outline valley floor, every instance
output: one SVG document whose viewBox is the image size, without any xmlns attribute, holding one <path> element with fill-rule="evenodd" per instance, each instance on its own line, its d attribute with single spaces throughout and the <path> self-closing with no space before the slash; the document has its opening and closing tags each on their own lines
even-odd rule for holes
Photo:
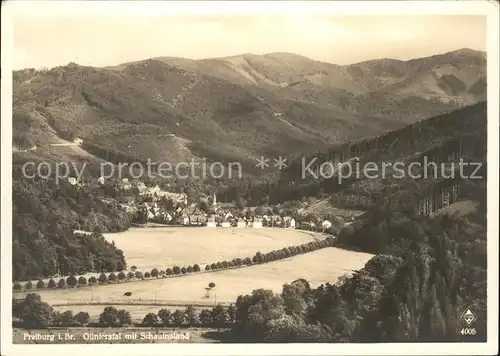
<svg viewBox="0 0 500 356">
<path fill-rule="evenodd" d="M 96 287 L 87 287 L 72 289 L 41 290 L 40 294 L 43 300 L 54 306 L 59 310 L 87 311 L 94 321 L 106 306 L 115 305 L 121 309 L 127 309 L 133 314 L 136 321 L 140 321 L 146 313 L 157 311 L 162 308 L 181 309 L 191 304 L 200 308 L 206 307 L 211 308 L 216 304 L 226 304 L 234 303 L 239 295 L 251 293 L 255 289 L 270 289 L 276 293 L 280 293 L 284 284 L 303 277 L 310 282 L 313 288 L 328 282 L 333 284 L 338 278 L 355 270 L 360 270 L 373 255 L 366 253 L 345 250 L 333 247 L 329 247 L 319 250 L 278 261 L 246 267 L 199 274 L 188 275 L 176 278 L 153 279 L 144 281 L 104 285 Z M 215 283 L 215 287 L 208 295 L 206 288 L 210 282 Z M 132 292 L 131 296 L 124 296 L 125 292 Z"/>
</svg>

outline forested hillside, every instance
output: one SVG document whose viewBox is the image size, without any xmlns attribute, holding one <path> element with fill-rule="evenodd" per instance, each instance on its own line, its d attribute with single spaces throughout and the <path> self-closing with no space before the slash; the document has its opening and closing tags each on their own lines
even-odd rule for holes
<svg viewBox="0 0 500 356">
<path fill-rule="evenodd" d="M 405 172 L 399 176 L 397 171 L 389 165 L 400 163 L 402 167 L 408 167 L 411 162 L 421 162 L 419 170 L 412 170 L 412 174 L 423 173 L 425 160 L 439 164 L 459 163 L 460 158 L 467 162 L 486 162 L 486 103 L 480 103 L 448 114 L 420 121 L 400 129 L 388 132 L 383 135 L 347 143 L 293 161 L 288 168 L 281 173 L 278 183 L 271 196 L 271 201 L 295 200 L 310 196 L 330 195 L 332 202 L 344 207 L 354 209 L 365 209 L 373 204 L 376 196 L 382 192 L 382 182 L 390 182 L 394 187 L 425 189 L 436 180 L 442 180 L 441 172 L 437 172 L 438 176 L 422 177 L 414 180 Z M 362 171 L 366 164 L 376 164 L 378 176 L 374 178 L 367 177 Z M 332 177 L 321 173 L 320 168 L 323 163 L 334 165 L 336 172 Z M 307 171 L 303 174 L 304 168 L 310 162 L 314 162 L 310 167 L 311 174 Z M 337 168 L 338 163 L 349 163 L 350 167 Z M 339 173 L 342 169 L 345 178 L 339 180 Z M 384 174 L 381 169 L 384 164 L 389 164 Z M 352 173 L 347 177 L 350 168 Z"/>
<path fill-rule="evenodd" d="M 57 183 L 52 179 L 28 179 L 23 177 L 19 171 L 14 170 L 13 185 L 13 280 L 34 279 L 59 274 L 64 275 L 96 271 L 112 271 L 125 269 L 126 265 L 122 251 L 105 241 L 101 233 L 125 230 L 130 224 L 130 218 L 121 208 L 103 203 L 91 193 L 70 185 L 65 180 Z M 73 235 L 74 230 L 95 232 L 91 235 Z"/>
<path fill-rule="evenodd" d="M 338 239 L 346 248 L 350 246 L 380 253 L 368 262 L 363 269 L 332 284 L 322 285 L 314 289 L 303 279 L 284 286 L 281 294 L 275 294 L 268 290 L 256 290 L 250 295 L 240 296 L 236 302 L 236 325 L 233 336 L 238 340 L 250 342 L 361 342 L 365 343 L 396 342 L 454 342 L 464 340 L 460 333 L 464 325 L 459 316 L 469 307 L 476 316 L 476 335 L 467 337 L 467 341 L 486 341 L 486 263 L 487 257 L 486 240 L 486 190 L 479 188 L 480 208 L 472 214 L 458 218 L 453 216 L 421 217 L 397 211 L 388 210 L 385 204 L 371 210 L 363 222 L 352 228 L 346 228 Z"/>
</svg>

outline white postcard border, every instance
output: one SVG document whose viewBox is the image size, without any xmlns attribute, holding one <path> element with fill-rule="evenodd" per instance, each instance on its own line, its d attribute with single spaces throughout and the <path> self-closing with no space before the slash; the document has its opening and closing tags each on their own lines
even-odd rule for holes
<svg viewBox="0 0 500 356">
<path fill-rule="evenodd" d="M 469 354 L 482 355 L 495 354 L 498 350 L 498 266 L 499 252 L 498 248 L 499 122 L 499 37 L 499 4 L 495 1 L 472 1 L 369 1 L 301 2 L 284 1 L 262 2 L 258 1 L 194 2 L 129 1 L 125 2 L 105 1 L 80 2 L 66 1 L 11 1 L 2 3 L 2 57 L 1 184 L 1 339 L 2 355 L 30 355 L 34 352 L 55 355 L 105 355 L 113 353 L 123 355 L 283 355 L 363 355 L 408 355 L 431 354 L 464 355 Z M 384 15 L 395 14 L 418 15 L 488 15 L 487 79 L 488 83 L 488 238 L 488 343 L 449 343 L 335 344 L 152 344 L 75 345 L 26 345 L 12 344 L 12 323 L 11 310 L 12 288 L 12 241 L 12 183 L 11 179 L 12 153 L 12 128 L 11 124 L 12 110 L 12 65 L 11 61 L 13 34 L 12 21 L 18 12 L 36 17 L 45 15 L 56 16 L 72 13 L 81 16 L 99 16 L 108 15 L 129 17 L 152 14 L 226 14 L 297 14 L 306 13 L 348 15 Z"/>
</svg>

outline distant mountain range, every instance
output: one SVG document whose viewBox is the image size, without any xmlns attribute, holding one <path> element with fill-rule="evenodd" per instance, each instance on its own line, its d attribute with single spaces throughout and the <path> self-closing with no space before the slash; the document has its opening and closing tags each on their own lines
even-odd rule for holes
<svg viewBox="0 0 500 356">
<path fill-rule="evenodd" d="M 197 60 L 163 57 L 103 68 L 81 66 L 73 63 L 43 71 L 27 69 L 14 72 L 13 123 L 15 149 L 37 148 L 31 151 L 15 154 L 27 158 L 74 159 L 78 158 L 105 159 L 114 154 L 131 159 L 147 159 L 177 162 L 197 157 L 206 157 L 210 160 L 235 160 L 250 162 L 262 153 L 291 156 L 354 139 L 374 135 L 426 118 L 442 114 L 486 99 L 486 53 L 462 48 L 453 52 L 407 61 L 381 59 L 343 66 L 315 61 L 295 54 L 275 53 L 264 55 L 247 54 L 224 58 Z M 63 143 L 76 138 L 83 139 L 83 146 L 49 146 L 50 143 Z"/>
</svg>

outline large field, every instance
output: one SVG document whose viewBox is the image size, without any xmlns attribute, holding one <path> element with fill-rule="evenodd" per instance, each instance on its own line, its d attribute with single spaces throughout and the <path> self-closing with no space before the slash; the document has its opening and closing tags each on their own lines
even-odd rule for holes
<svg viewBox="0 0 500 356">
<path fill-rule="evenodd" d="M 257 288 L 270 289 L 277 293 L 281 292 L 283 284 L 291 282 L 299 278 L 306 278 L 314 287 L 327 282 L 334 282 L 341 276 L 351 271 L 362 268 L 372 255 L 365 253 L 349 251 L 337 248 L 329 247 L 302 255 L 295 256 L 284 260 L 253 266 L 207 273 L 189 275 L 178 277 L 99 286 L 92 288 L 88 287 L 75 289 L 55 290 L 46 290 L 40 293 L 43 300 L 53 305 L 59 305 L 57 309 L 87 310 L 92 317 L 97 316 L 106 305 L 120 305 L 119 308 L 129 309 L 129 306 L 119 304 L 134 303 L 146 304 L 130 306 L 133 311 L 135 319 L 153 310 L 158 310 L 163 307 L 150 305 L 163 303 L 173 309 L 183 307 L 174 305 L 185 305 L 190 304 L 212 306 L 216 303 L 234 303 L 238 295 L 250 293 Z M 205 288 L 211 281 L 217 285 L 208 297 Z M 84 304 L 91 302 L 102 304 L 90 307 Z M 133 293 L 129 298 L 123 294 L 128 291 Z"/>
<path fill-rule="evenodd" d="M 124 252 L 128 267 L 134 266 L 142 270 L 150 270 L 154 268 L 166 269 L 175 265 L 184 266 L 192 265 L 196 263 L 201 266 L 210 263 L 237 258 L 252 257 L 257 251 L 266 252 L 292 245 L 298 245 L 310 241 L 314 238 L 312 233 L 293 229 L 261 228 L 262 229 L 246 228 L 164 227 L 166 228 L 132 228 L 125 232 L 104 235 L 108 241 L 114 241 L 116 246 Z"/>
</svg>

